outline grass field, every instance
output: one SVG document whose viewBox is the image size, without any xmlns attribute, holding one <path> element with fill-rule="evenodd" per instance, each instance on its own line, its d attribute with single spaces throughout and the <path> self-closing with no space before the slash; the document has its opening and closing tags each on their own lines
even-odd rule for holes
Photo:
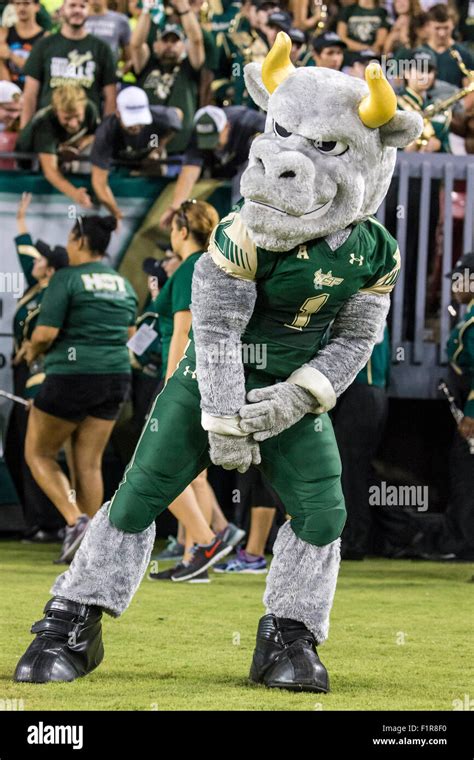
<svg viewBox="0 0 474 760">
<path fill-rule="evenodd" d="M 0 699 L 22 699 L 25 710 L 84 709 L 115 710 L 387 710 L 453 710 L 453 700 L 474 697 L 473 666 L 474 583 L 469 583 L 474 571 L 474 564 L 444 565 L 418 562 L 379 560 L 343 563 L 332 618 L 330 638 L 319 652 L 331 675 L 332 692 L 327 695 L 302 695 L 247 685 L 246 679 L 251 659 L 257 622 L 262 612 L 261 599 L 266 576 L 226 576 L 213 574 L 213 584 L 197 585 L 148 582 L 144 580 L 127 614 L 118 622 L 105 617 L 105 661 L 95 673 L 72 684 L 27 685 L 11 682 L 14 665 L 32 638 L 28 627 L 39 618 L 57 569 L 50 561 L 57 555 L 57 546 L 34 546 L 13 542 L 0 542 Z"/>
</svg>

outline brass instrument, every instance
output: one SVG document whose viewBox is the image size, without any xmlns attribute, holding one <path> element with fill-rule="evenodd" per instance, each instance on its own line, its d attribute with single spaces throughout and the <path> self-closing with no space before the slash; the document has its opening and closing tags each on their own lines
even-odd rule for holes
<svg viewBox="0 0 474 760">
<path fill-rule="evenodd" d="M 424 125 L 422 133 L 416 142 L 419 149 L 427 144 L 430 138 L 435 134 L 434 129 L 431 123 L 431 119 L 438 114 L 448 110 L 454 103 L 460 100 L 470 93 L 474 91 L 474 78 L 469 85 L 450 96 L 445 99 L 437 101 L 427 106 L 420 111 L 424 121 Z"/>
<path fill-rule="evenodd" d="M 318 36 L 323 33 L 326 25 L 328 13 L 328 8 L 326 4 L 320 2 L 320 0 L 313 0 L 311 4 L 312 6 L 312 16 L 315 12 L 318 7 L 320 10 L 320 18 L 317 24 L 314 32 L 314 36 Z"/>
<path fill-rule="evenodd" d="M 455 60 L 459 68 L 464 75 L 464 76 L 468 78 L 471 82 L 474 81 L 474 70 L 469 70 L 464 63 L 460 54 L 457 50 L 453 48 L 450 52 L 451 57 Z"/>
</svg>

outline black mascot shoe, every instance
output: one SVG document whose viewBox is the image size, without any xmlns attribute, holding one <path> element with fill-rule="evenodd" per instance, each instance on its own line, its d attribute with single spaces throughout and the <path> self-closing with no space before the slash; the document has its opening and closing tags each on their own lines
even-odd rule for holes
<svg viewBox="0 0 474 760">
<path fill-rule="evenodd" d="M 270 687 L 298 691 L 325 693 L 329 691 L 329 676 L 316 651 L 316 639 L 303 623 L 287 618 L 279 618 L 272 614 L 267 614 L 260 619 L 257 634 L 256 645 L 249 677 L 251 681 Z"/>
<path fill-rule="evenodd" d="M 20 660 L 15 670 L 14 681 L 37 683 L 72 681 L 90 672 L 100 664 L 104 656 L 104 651 L 101 634 L 101 622 L 102 612 L 101 608 L 77 603 L 61 597 L 53 597 L 44 607 L 45 617 L 33 625 L 30 631 L 37 635 Z"/>
</svg>

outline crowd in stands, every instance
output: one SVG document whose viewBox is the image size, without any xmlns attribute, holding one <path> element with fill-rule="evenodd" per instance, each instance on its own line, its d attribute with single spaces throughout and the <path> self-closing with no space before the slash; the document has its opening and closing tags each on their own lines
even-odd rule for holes
<svg viewBox="0 0 474 760">
<path fill-rule="evenodd" d="M 367 64 L 379 60 L 397 93 L 399 108 L 420 111 L 447 98 L 451 101 L 426 120 L 423 135 L 405 149 L 409 152 L 474 153 L 474 3 L 464 0 L 446 4 L 420 0 L 359 0 L 322 3 L 316 0 L 108 0 L 14 0 L 0 8 L 0 149 L 1 168 L 41 172 L 50 183 L 85 212 L 101 208 L 108 216 L 78 216 L 67 244 L 70 268 L 93 265 L 110 290 L 125 288 L 128 298 L 110 345 L 124 347 L 134 331 L 136 299 L 132 286 L 102 262 L 112 231 L 119 226 L 123 213 L 108 181 L 116 165 L 150 176 L 166 176 L 177 179 L 169 206 L 161 214 L 158 225 L 171 233 L 171 256 L 162 262 L 150 257 L 143 264 L 143 278 L 148 277 L 150 299 L 135 323 L 138 329 L 148 328 L 149 343 L 131 351 L 134 409 L 129 444 L 134 445 L 152 400 L 182 354 L 190 325 L 190 286 L 193 263 L 202 252 L 219 215 L 210 205 L 190 200 L 201 176 L 231 180 L 233 203 L 239 199 L 239 182 L 252 139 L 265 128 L 265 115 L 252 103 L 245 86 L 243 67 L 251 61 L 263 61 L 279 31 L 285 31 L 292 41 L 291 58 L 295 66 L 329 67 L 363 79 Z M 80 380 L 83 384 L 82 410 L 73 407 L 77 400 L 69 394 L 71 409 L 57 407 L 67 399 L 66 385 L 61 392 L 35 362 L 45 352 L 52 368 L 51 352 L 60 328 L 66 330 L 66 307 L 49 282 L 73 282 L 75 272 L 54 274 L 64 266 L 64 254 L 32 242 L 23 223 L 28 200 L 22 201 L 17 251 L 28 263 L 30 294 L 34 308 L 43 297 L 47 307 L 34 313 L 45 336 L 32 348 L 35 322 L 18 323 L 15 361 L 15 391 L 21 395 L 38 383 L 36 407 L 57 420 L 51 429 L 40 416 L 28 423 L 18 410 L 10 424 L 12 470 L 27 487 L 17 486 L 27 513 L 29 536 L 51 534 L 53 504 L 68 524 L 61 561 L 68 561 L 102 500 L 103 486 L 99 475 L 101 458 L 131 384 L 125 376 L 116 381 L 111 409 L 111 375 L 127 375 L 130 368 L 111 366 L 102 355 L 103 381 L 100 423 L 94 431 L 97 446 L 90 451 L 80 436 L 88 405 L 97 402 L 97 385 L 91 397 L 85 377 L 95 356 L 84 356 Z M 369 522 L 366 499 L 371 458 L 384 431 L 389 354 L 387 333 L 376 348 L 369 372 L 366 367 L 345 399 L 345 415 L 335 416 L 336 433 L 344 453 L 344 424 L 362 408 L 372 408 L 365 462 L 361 467 L 360 454 L 347 448 L 346 489 L 352 488 L 354 505 L 345 556 L 360 559 L 369 551 Z M 242 548 L 230 569 L 265 572 L 264 552 L 276 511 L 284 517 L 284 506 L 256 471 L 244 477 L 238 488 L 252 512 L 252 530 L 246 549 Z M 173 514 L 199 509 L 216 531 L 231 531 L 206 480 L 200 476 L 183 495 Z M 181 530 L 164 556 L 180 559 L 193 540 Z M 93 351 L 97 313 L 73 302 L 77 292 L 69 288 L 70 308 L 86 309 Z M 61 449 L 71 456 L 68 482 L 59 472 L 56 460 Z M 88 507 L 80 513 L 67 499 L 71 488 Z M 38 514 L 38 484 L 52 510 Z M 79 187 L 71 181 L 71 173 L 90 174 L 90 181 Z M 474 557 L 474 538 L 468 537 L 466 552 Z M 21 455 L 26 440 L 27 477 Z M 38 260 L 33 271 L 29 257 Z M 235 541 L 243 536 L 236 528 Z M 74 328 L 83 335 L 84 325 Z"/>
</svg>

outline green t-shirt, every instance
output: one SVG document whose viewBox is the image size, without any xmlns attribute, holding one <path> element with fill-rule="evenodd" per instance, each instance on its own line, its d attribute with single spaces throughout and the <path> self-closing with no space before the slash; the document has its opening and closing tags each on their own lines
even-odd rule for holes
<svg viewBox="0 0 474 760">
<path fill-rule="evenodd" d="M 166 374 L 170 344 L 173 332 L 174 320 L 174 313 L 181 311 L 189 311 L 191 303 L 191 293 L 192 279 L 195 265 L 202 254 L 202 250 L 189 256 L 166 282 L 158 295 L 153 302 L 153 310 L 159 314 L 159 327 L 162 344 L 162 378 Z"/>
<path fill-rule="evenodd" d="M 34 46 L 24 67 L 24 74 L 32 77 L 40 82 L 40 90 L 38 108 L 42 108 L 50 104 L 52 90 L 71 81 L 80 85 L 86 90 L 88 97 L 100 111 L 101 92 L 104 86 L 116 83 L 115 64 L 111 49 L 106 43 L 90 34 L 80 40 L 70 40 L 59 33 L 41 39 Z"/>
<path fill-rule="evenodd" d="M 43 298 L 38 325 L 42 325 L 60 328 L 60 333 L 45 357 L 46 374 L 94 374 L 125 373 L 130 371 L 129 355 L 126 345 L 128 338 L 128 327 L 135 324 L 137 296 L 130 283 L 111 267 L 100 262 L 93 262 L 65 268 L 55 273 Z"/>
<path fill-rule="evenodd" d="M 397 97 L 397 102 L 399 110 L 413 110 L 420 112 L 428 106 L 438 101 L 438 97 L 432 97 L 429 91 L 426 94 L 425 99 L 409 87 L 403 87 L 400 91 Z M 440 140 L 441 146 L 438 152 L 443 153 L 450 153 L 451 151 L 449 140 L 451 117 L 451 111 L 447 110 L 436 115 L 429 121 L 434 131 L 434 136 Z"/>
<path fill-rule="evenodd" d="M 147 64 L 137 78 L 137 86 L 143 88 L 147 94 L 150 105 L 164 105 L 170 107 L 176 107 L 182 110 L 183 114 L 182 130 L 167 144 L 167 150 L 169 154 L 183 152 L 189 141 L 193 126 L 193 118 L 198 106 L 198 91 L 200 79 L 200 72 L 193 68 L 187 58 L 174 66 L 163 65 L 153 54 Z"/>
<path fill-rule="evenodd" d="M 339 13 L 338 20 L 345 22 L 347 26 L 348 37 L 355 41 L 366 44 L 368 48 L 375 42 L 377 31 L 381 28 L 389 29 L 390 25 L 387 12 L 384 8 L 377 7 L 369 9 L 360 7 L 357 3 L 344 8 Z"/>
<path fill-rule="evenodd" d="M 334 252 L 323 238 L 296 247 L 286 252 L 273 252 L 257 247 L 246 230 L 238 210 L 232 212 L 220 222 L 211 236 L 209 250 L 215 264 L 228 274 L 237 278 L 256 281 L 257 297 L 253 313 L 242 337 L 242 343 L 255 347 L 255 351 L 247 350 L 243 362 L 252 369 L 261 370 L 276 378 L 285 378 L 316 355 L 321 348 L 323 337 L 329 325 L 349 298 L 360 291 L 382 295 L 392 290 L 400 270 L 400 256 L 397 242 L 376 219 L 371 218 L 354 226 L 347 240 Z M 257 347 L 265 348 L 265 356 L 258 355 Z M 187 356 L 192 356 L 188 347 Z"/>
<path fill-rule="evenodd" d="M 53 110 L 52 105 L 38 111 L 22 131 L 15 147 L 18 152 L 28 152 L 56 154 L 60 144 L 66 143 L 72 146 L 80 139 L 87 135 L 94 134 L 98 120 L 98 112 L 95 104 L 88 100 L 86 107 L 84 120 L 76 135 L 71 135 L 62 127 Z"/>
<path fill-rule="evenodd" d="M 438 53 L 425 43 L 424 47 L 436 56 L 437 64 L 437 71 L 436 75 L 437 79 L 451 83 L 460 89 L 463 85 L 463 80 L 466 76 L 461 70 L 457 62 L 449 51 L 453 49 L 459 53 L 463 62 L 469 70 L 474 70 L 474 57 L 462 44 L 454 43 L 449 49 L 441 53 Z"/>
<path fill-rule="evenodd" d="M 470 417 L 474 417 L 474 298 L 468 305 L 466 313 L 463 319 L 455 326 L 450 335 L 447 345 L 447 353 L 452 368 L 457 374 L 466 376 L 470 382 L 470 391 L 464 409 L 464 414 Z"/>
</svg>

